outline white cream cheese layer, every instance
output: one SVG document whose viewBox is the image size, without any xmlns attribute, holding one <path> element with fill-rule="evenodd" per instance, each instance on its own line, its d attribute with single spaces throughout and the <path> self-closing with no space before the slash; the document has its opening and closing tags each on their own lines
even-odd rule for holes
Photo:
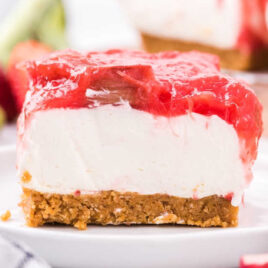
<svg viewBox="0 0 268 268">
<path fill-rule="evenodd" d="M 73 193 L 77 190 L 86 193 L 104 190 L 129 191 L 144 194 L 164 193 L 185 198 L 195 197 L 200 198 L 214 194 L 224 196 L 230 193 L 234 193 L 233 204 L 237 205 L 240 201 L 245 184 L 244 168 L 240 158 L 239 140 L 233 126 L 216 116 L 207 117 L 194 113 L 170 118 L 153 116 L 149 113 L 133 109 L 126 105 L 118 106 L 107 105 L 92 109 L 83 108 L 74 110 L 62 109 L 55 109 L 37 112 L 33 116 L 26 128 L 22 139 L 18 141 L 18 155 L 17 164 L 19 177 L 27 170 L 32 176 L 31 181 L 22 186 L 43 192 L 66 194 Z"/>
<path fill-rule="evenodd" d="M 234 48 L 241 30 L 242 16 L 241 0 L 159 0 L 121 0 L 122 5 L 125 7 L 133 21 L 140 31 L 145 33 L 164 38 L 176 39 L 188 42 L 195 42 L 225 49 L 229 49 Z"/>
</svg>

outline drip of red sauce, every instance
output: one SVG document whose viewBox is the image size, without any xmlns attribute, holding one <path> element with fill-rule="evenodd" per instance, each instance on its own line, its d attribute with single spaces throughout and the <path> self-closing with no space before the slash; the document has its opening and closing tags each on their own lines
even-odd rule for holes
<svg viewBox="0 0 268 268">
<path fill-rule="evenodd" d="M 81 195 L 81 191 L 80 190 L 76 190 L 74 193 L 74 197 L 75 196 L 77 197 Z"/>
<path fill-rule="evenodd" d="M 256 158 L 258 141 L 262 132 L 262 121 L 261 117 L 262 107 L 254 93 L 244 84 L 220 72 L 218 57 L 207 54 L 195 52 L 184 53 L 176 52 L 166 52 L 153 54 L 137 51 L 112 50 L 105 52 L 94 52 L 83 54 L 68 50 L 54 53 L 42 59 L 25 63 L 30 79 L 30 88 L 21 117 L 27 122 L 33 112 L 56 108 L 63 108 L 76 109 L 84 107 L 91 108 L 106 104 L 119 105 L 123 102 L 128 104 L 133 108 L 145 111 L 157 116 L 164 116 L 169 117 L 181 115 L 191 112 L 208 116 L 217 115 L 235 128 L 240 139 L 241 147 L 241 157 L 245 163 L 250 163 Z"/>
<path fill-rule="evenodd" d="M 241 30 L 237 42 L 237 47 L 245 53 L 250 53 L 256 50 L 260 49 L 264 47 L 268 47 L 268 28 L 266 20 L 266 12 L 268 0 L 240 0 L 241 8 L 241 16 L 242 14 L 241 23 Z"/>
<path fill-rule="evenodd" d="M 206 129 L 210 128 L 209 127 L 209 123 L 210 122 L 206 121 L 205 126 Z"/>
<path fill-rule="evenodd" d="M 230 201 L 232 201 L 234 194 L 235 193 L 231 192 L 227 194 L 223 197 L 227 200 Z"/>
<path fill-rule="evenodd" d="M 241 202 L 243 207 L 245 207 L 245 197 L 244 193 L 243 193 Z"/>
<path fill-rule="evenodd" d="M 198 197 L 197 190 L 194 190 L 193 193 L 193 198 L 194 200 L 198 200 Z"/>
</svg>

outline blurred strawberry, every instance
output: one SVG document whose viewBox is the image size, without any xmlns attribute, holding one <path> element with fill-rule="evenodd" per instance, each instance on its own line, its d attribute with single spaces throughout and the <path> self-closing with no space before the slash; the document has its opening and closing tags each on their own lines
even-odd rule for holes
<svg viewBox="0 0 268 268">
<path fill-rule="evenodd" d="M 240 262 L 240 268 L 268 268 L 268 254 L 249 254 L 241 257 Z"/>
<path fill-rule="evenodd" d="M 32 60 L 42 56 L 52 51 L 51 48 L 44 44 L 33 40 L 28 40 L 30 41 L 23 42 L 16 45 L 11 53 L 8 65 L 8 78 L 10 82 L 12 91 L 15 98 L 16 103 L 18 111 L 20 112 L 24 103 L 25 95 L 28 89 L 28 75 L 25 69 L 20 66 L 18 68 L 18 63 L 27 60 Z"/>
<path fill-rule="evenodd" d="M 12 94 L 10 86 L 5 74 L 1 67 L 0 68 L 0 106 L 1 110 L 0 123 L 2 126 L 3 119 L 4 117 L 9 121 L 10 121 L 15 118 L 15 117 L 17 114 L 17 112 L 14 98 Z M 4 112 L 4 116 L 3 115 L 3 110 Z"/>
</svg>

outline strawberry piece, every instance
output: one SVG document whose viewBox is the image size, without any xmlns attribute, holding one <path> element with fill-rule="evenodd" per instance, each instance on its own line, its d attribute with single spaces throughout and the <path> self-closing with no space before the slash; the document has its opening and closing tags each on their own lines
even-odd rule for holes
<svg viewBox="0 0 268 268">
<path fill-rule="evenodd" d="M 15 102 L 14 98 L 11 91 L 9 83 L 3 70 L 0 67 L 0 105 L 3 109 L 5 111 L 5 115 L 8 121 L 9 121 L 13 120 L 16 117 L 17 113 Z"/>
<path fill-rule="evenodd" d="M 8 78 L 10 82 L 13 94 L 15 98 L 18 111 L 21 111 L 24 101 L 26 93 L 29 87 L 29 78 L 25 66 L 19 63 L 27 60 L 31 60 L 36 59 L 52 51 L 48 46 L 33 40 L 28 40 L 30 41 L 22 42 L 15 46 L 11 54 L 8 66 Z"/>
<path fill-rule="evenodd" d="M 248 254 L 250 255 L 246 255 L 242 257 L 241 256 L 240 263 L 240 268 L 268 268 L 268 254 Z"/>
</svg>

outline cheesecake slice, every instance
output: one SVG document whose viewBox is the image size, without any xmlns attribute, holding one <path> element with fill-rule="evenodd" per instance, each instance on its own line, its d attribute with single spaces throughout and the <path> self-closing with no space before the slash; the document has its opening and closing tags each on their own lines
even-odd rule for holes
<svg viewBox="0 0 268 268">
<path fill-rule="evenodd" d="M 160 0 L 156 1 L 152 0 L 122 0 L 120 1 L 125 8 L 135 25 L 141 33 L 145 48 L 150 52 L 156 52 L 170 50 L 188 51 L 195 49 L 205 52 L 213 53 L 220 56 L 221 66 L 225 68 L 243 70 L 268 69 L 268 27 L 266 15 L 268 5 L 266 0 Z"/>
<path fill-rule="evenodd" d="M 168 52 L 153 54 L 137 51 L 112 50 L 104 52 L 81 53 L 68 50 L 50 54 L 42 59 L 26 62 L 18 67 L 28 70 L 29 88 L 18 124 L 17 168 L 23 190 L 21 205 L 29 226 L 38 226 L 48 223 L 63 223 L 83 229 L 89 224 L 162 224 L 169 223 L 202 226 L 236 226 L 238 222 L 237 214 L 244 190 L 251 181 L 251 169 L 257 154 L 258 142 L 262 132 L 261 105 L 252 90 L 246 85 L 220 72 L 218 58 L 212 55 L 195 52 L 184 53 Z"/>
</svg>

